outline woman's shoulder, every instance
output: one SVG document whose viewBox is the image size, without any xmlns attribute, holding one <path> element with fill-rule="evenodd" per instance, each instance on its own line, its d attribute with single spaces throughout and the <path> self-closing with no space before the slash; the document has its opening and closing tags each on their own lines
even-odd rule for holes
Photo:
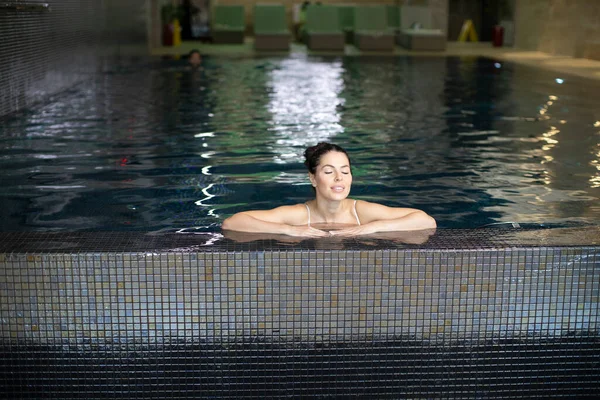
<svg viewBox="0 0 600 400">
<path fill-rule="evenodd" d="M 377 204 L 378 203 L 373 203 L 365 200 L 353 199 L 347 199 L 352 202 L 354 206 L 358 209 L 359 207 L 363 208 L 367 208 L 370 207 L 375 204 L 376 206 Z"/>
<path fill-rule="evenodd" d="M 299 204 L 279 206 L 271 211 L 276 212 L 284 222 L 288 224 L 293 225 L 298 225 L 305 224 L 307 219 L 307 207 L 305 203 L 297 203 Z"/>
<path fill-rule="evenodd" d="M 270 210 L 271 211 L 279 213 L 292 214 L 306 214 L 307 203 L 296 203 L 298 204 L 287 205 L 283 205 Z"/>
<path fill-rule="evenodd" d="M 237 214 L 244 214 L 260 220 L 278 223 L 283 223 L 291 225 L 300 225 L 306 223 L 307 210 L 304 204 L 296 204 L 292 205 L 286 205 L 280 206 L 270 209 L 260 209 L 243 211 Z"/>
<path fill-rule="evenodd" d="M 293 212 L 302 211 L 306 211 L 306 209 L 308 202 L 306 203 L 299 203 L 291 205 L 285 205 L 277 207 L 276 210 L 286 211 Z"/>
<path fill-rule="evenodd" d="M 356 210 L 361 220 L 370 221 L 385 219 L 401 218 L 409 214 L 416 212 L 422 212 L 421 210 L 407 207 L 393 207 L 373 202 L 362 200 L 356 200 Z"/>
<path fill-rule="evenodd" d="M 255 210 L 245 211 L 252 214 L 254 213 L 279 214 L 286 214 L 288 215 L 293 214 L 297 214 L 302 212 L 306 213 L 306 207 L 305 203 L 298 203 L 298 204 L 278 206 L 274 208 L 270 209 Z"/>
</svg>

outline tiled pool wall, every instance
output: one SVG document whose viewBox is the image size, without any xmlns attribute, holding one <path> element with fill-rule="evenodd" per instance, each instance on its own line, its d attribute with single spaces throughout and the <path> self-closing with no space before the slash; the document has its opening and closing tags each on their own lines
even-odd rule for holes
<svg viewBox="0 0 600 400">
<path fill-rule="evenodd" d="M 56 0 L 49 2 L 28 2 L 14 1 L 2 2 L 0 9 L 0 117 L 25 109 L 35 103 L 48 100 L 51 96 L 56 95 L 91 77 L 102 67 L 102 59 L 123 56 L 121 46 L 127 46 L 129 53 L 138 47 L 146 50 L 146 17 L 149 3 L 143 0 L 118 1 L 114 0 Z M 25 3 L 38 5 L 38 7 L 26 7 Z"/>
<path fill-rule="evenodd" d="M 121 398 L 174 396 L 180 398 L 216 397 L 223 398 L 304 396 L 333 397 L 360 396 L 426 398 L 505 398 L 594 397 L 599 389 L 600 345 L 599 336 L 600 246 L 437 248 L 430 246 L 389 246 L 389 242 L 361 249 L 352 243 L 341 250 L 263 245 L 172 246 L 154 251 L 60 251 L 60 241 L 47 241 L 50 251 L 4 251 L 0 256 L 0 286 L 1 390 L 5 396 L 31 398 L 47 395 L 58 398 Z"/>
</svg>

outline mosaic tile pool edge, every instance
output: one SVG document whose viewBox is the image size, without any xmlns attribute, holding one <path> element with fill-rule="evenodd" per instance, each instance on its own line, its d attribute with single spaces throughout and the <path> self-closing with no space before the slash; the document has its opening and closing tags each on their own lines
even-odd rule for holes
<svg viewBox="0 0 600 400">
<path fill-rule="evenodd" d="M 553 338 L 580 332 L 598 333 L 600 270 L 600 248 L 571 248 L 476 250 L 399 250 L 269 251 L 186 253 L 0 254 L 0 336 L 3 340 L 50 344 L 71 341 L 75 344 L 92 342 L 153 344 L 173 340 L 235 341 L 239 337 L 261 337 L 276 341 L 300 338 L 309 342 L 382 339 L 408 337 L 434 341 L 535 336 Z"/>
<path fill-rule="evenodd" d="M 385 241 L 303 242 L 290 245 L 271 240 L 239 243 L 218 239 L 213 246 L 205 246 L 208 236 L 89 233 L 56 234 L 0 233 L 0 398 L 210 398 L 354 397 L 377 398 L 545 398 L 594 398 L 600 389 L 597 373 L 600 352 L 599 315 L 600 251 L 594 231 L 573 236 L 546 232 L 441 232 L 422 245 Z"/>
</svg>

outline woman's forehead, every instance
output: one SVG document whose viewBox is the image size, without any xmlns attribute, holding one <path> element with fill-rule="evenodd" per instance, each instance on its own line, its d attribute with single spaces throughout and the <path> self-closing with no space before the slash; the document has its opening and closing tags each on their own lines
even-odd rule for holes
<svg viewBox="0 0 600 400">
<path fill-rule="evenodd" d="M 349 166 L 349 159 L 344 153 L 335 151 L 330 151 L 322 156 L 320 160 L 319 165 L 323 166 L 328 165 L 337 166 L 335 167 Z"/>
</svg>

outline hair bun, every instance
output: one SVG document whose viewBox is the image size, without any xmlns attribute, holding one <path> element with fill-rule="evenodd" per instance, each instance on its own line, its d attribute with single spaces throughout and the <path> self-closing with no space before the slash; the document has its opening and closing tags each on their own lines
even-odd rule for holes
<svg viewBox="0 0 600 400">
<path fill-rule="evenodd" d="M 325 142 L 320 142 L 313 146 L 309 147 L 304 151 L 304 155 L 305 159 L 304 164 L 310 172 L 314 174 L 316 171 L 316 167 L 319 163 L 322 156 L 327 153 L 331 151 L 335 151 L 344 153 L 348 156 L 347 152 L 339 146 L 331 143 Z"/>
</svg>

